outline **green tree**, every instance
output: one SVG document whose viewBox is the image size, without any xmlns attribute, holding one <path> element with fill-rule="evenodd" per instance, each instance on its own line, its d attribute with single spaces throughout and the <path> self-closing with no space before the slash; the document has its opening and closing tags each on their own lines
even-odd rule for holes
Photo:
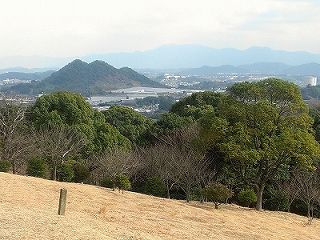
<svg viewBox="0 0 320 240">
<path fill-rule="evenodd" d="M 221 136 L 217 139 L 210 137 L 209 143 L 211 147 L 216 146 L 226 155 L 226 159 L 238 178 L 245 185 L 252 185 L 256 188 L 257 198 L 256 210 L 261 210 L 264 190 L 267 184 L 272 184 L 278 179 L 287 177 L 290 166 L 294 164 L 300 164 L 308 166 L 312 166 L 313 162 L 319 155 L 319 146 L 314 137 L 311 130 L 312 120 L 308 114 L 308 110 L 302 99 L 300 92 L 297 86 L 288 82 L 276 79 L 268 79 L 260 82 L 236 84 L 228 89 L 229 97 L 219 104 L 215 115 L 225 121 L 219 121 L 224 124 L 220 129 L 215 126 L 208 128 L 208 132 L 213 129 L 213 135 Z"/>
<path fill-rule="evenodd" d="M 237 197 L 240 204 L 244 206 L 249 207 L 249 206 L 257 201 L 257 197 L 253 189 L 243 189 L 238 193 Z"/>
<path fill-rule="evenodd" d="M 171 111 L 171 112 L 179 115 L 180 116 L 187 117 L 191 117 L 196 120 L 199 119 L 210 112 L 213 112 L 218 106 L 221 102 L 223 102 L 224 97 L 223 95 L 219 93 L 209 92 L 202 92 L 198 93 L 195 93 L 190 96 L 185 98 L 181 100 L 177 103 L 172 106 Z"/>
<path fill-rule="evenodd" d="M 115 183 L 115 181 L 113 177 L 112 177 L 106 176 L 108 177 L 105 177 L 101 180 L 100 185 L 107 188 L 112 188 L 114 190 L 116 188 Z"/>
<path fill-rule="evenodd" d="M 31 108 L 28 118 L 36 129 L 51 128 L 59 126 L 70 126 L 81 133 L 84 134 L 87 140 L 84 152 L 88 155 L 97 152 L 119 147 L 122 148 L 126 148 L 130 147 L 130 141 L 119 133 L 120 132 L 106 122 L 103 114 L 93 109 L 90 105 L 80 94 L 68 92 L 56 92 L 51 94 L 42 96 L 39 98 Z"/>
<path fill-rule="evenodd" d="M 74 177 L 73 181 L 76 182 L 83 182 L 89 178 L 90 174 L 90 172 L 88 167 L 84 162 L 80 161 L 79 161 L 73 165 Z"/>
<path fill-rule="evenodd" d="M 94 111 L 90 105 L 80 94 L 68 92 L 56 92 L 51 94 L 40 96 L 30 110 L 30 114 L 29 116 L 34 126 L 38 129 L 45 126 L 46 127 L 49 125 L 67 125 L 71 126 L 74 125 L 83 124 L 92 125 L 93 123 Z"/>
<path fill-rule="evenodd" d="M 233 194 L 231 190 L 230 190 L 224 185 L 220 183 L 215 183 L 208 185 L 204 188 L 202 192 L 207 201 L 209 201 L 214 202 L 216 210 L 218 207 L 221 203 L 226 203 L 227 199 L 229 199 Z"/>
<path fill-rule="evenodd" d="M 37 157 L 33 158 L 28 162 L 27 170 L 27 174 L 30 176 L 38 177 L 43 178 L 45 178 L 48 170 L 48 167 L 45 160 L 41 158 Z"/>
<path fill-rule="evenodd" d="M 155 196 L 164 197 L 166 194 L 166 187 L 164 183 L 163 182 L 160 177 L 148 177 L 146 181 L 144 187 L 144 191 L 147 195 L 148 194 Z"/>
<path fill-rule="evenodd" d="M 169 133 L 177 129 L 181 129 L 182 128 L 190 125 L 193 123 L 193 119 L 190 117 L 186 117 L 180 116 L 174 113 L 169 112 L 171 113 L 166 113 L 162 115 L 160 120 L 157 122 L 157 126 L 160 130 L 162 134 L 165 133 Z"/>
<path fill-rule="evenodd" d="M 73 180 L 74 176 L 74 168 L 73 170 L 74 161 L 71 160 L 61 163 L 57 170 L 57 176 L 59 181 L 67 182 L 71 182 Z"/>
<path fill-rule="evenodd" d="M 116 176 L 115 181 L 115 185 L 119 190 L 120 192 L 121 190 L 123 194 L 123 190 L 131 190 L 131 184 L 130 180 L 127 176 L 123 175 L 118 175 L 119 176 Z"/>
<path fill-rule="evenodd" d="M 146 132 L 153 124 L 152 120 L 135 111 L 131 108 L 122 106 L 114 106 L 107 110 L 102 112 L 105 116 L 106 122 L 118 129 L 121 134 L 126 137 L 134 143 L 138 143 L 142 141 L 142 137 Z"/>
</svg>

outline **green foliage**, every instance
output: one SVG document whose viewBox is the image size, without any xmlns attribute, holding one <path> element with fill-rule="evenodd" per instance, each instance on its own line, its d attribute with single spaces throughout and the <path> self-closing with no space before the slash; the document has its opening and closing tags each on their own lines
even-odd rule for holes
<svg viewBox="0 0 320 240">
<path fill-rule="evenodd" d="M 72 181 L 75 175 L 74 176 L 74 171 L 73 166 L 74 162 L 73 161 L 70 161 L 63 163 L 58 167 L 57 172 L 57 177 L 59 181 L 70 182 Z"/>
<path fill-rule="evenodd" d="M 279 189 L 271 185 L 272 186 L 268 186 L 265 192 L 264 203 L 265 207 L 270 210 L 277 211 L 287 211 L 289 207 L 289 201 L 288 199 L 282 190 L 283 189 Z"/>
<path fill-rule="evenodd" d="M 128 177 L 124 175 L 118 175 L 114 176 L 107 176 L 103 178 L 100 184 L 101 184 L 101 186 L 114 189 L 117 188 L 118 188 L 120 192 L 120 190 L 131 190 L 131 183 Z"/>
<path fill-rule="evenodd" d="M 181 100 L 177 103 L 172 106 L 171 112 L 180 115 L 178 116 L 191 117 L 196 120 L 209 113 L 209 112 L 213 112 L 215 108 L 219 106 L 219 104 L 223 101 L 224 97 L 224 96 L 218 93 L 210 92 L 202 92 L 198 93 L 195 93 L 190 96 L 185 98 Z"/>
<path fill-rule="evenodd" d="M 9 172 L 11 168 L 11 164 L 10 162 L 5 160 L 1 160 L 0 163 L 0 172 Z"/>
<path fill-rule="evenodd" d="M 145 193 L 151 195 L 161 197 L 165 197 L 166 193 L 166 187 L 159 177 L 149 177 L 146 181 L 145 183 L 144 190 Z"/>
<path fill-rule="evenodd" d="M 84 163 L 80 162 L 76 162 L 73 166 L 74 176 L 73 181 L 76 182 L 83 182 L 89 178 L 90 174 L 90 172 L 88 168 Z"/>
<path fill-rule="evenodd" d="M 169 111 L 174 103 L 175 103 L 175 99 L 173 97 L 167 96 L 160 96 L 156 97 L 146 97 L 142 99 L 137 99 L 136 102 L 137 106 L 141 107 L 143 106 L 147 106 L 154 105 L 158 104 L 159 108 L 159 110 L 165 111 Z"/>
<path fill-rule="evenodd" d="M 311 128 L 312 120 L 309 115 L 307 108 L 296 85 L 288 82 L 276 79 L 269 79 L 258 82 L 236 84 L 228 89 L 228 95 L 214 107 L 214 111 L 203 115 L 199 122 L 201 127 L 198 145 L 209 152 L 223 152 L 225 156 L 220 169 L 227 172 L 221 175 L 230 176 L 230 172 L 235 176 L 235 180 L 242 185 L 257 185 L 262 193 L 267 185 L 287 176 L 290 167 L 298 164 L 311 167 L 320 154 L 319 144 L 315 140 Z M 257 208 L 261 210 L 262 196 L 258 194 Z"/>
<path fill-rule="evenodd" d="M 318 104 L 314 106 L 311 106 L 310 113 L 311 118 L 312 116 L 313 122 L 313 128 L 315 135 L 316 140 L 319 142 L 320 140 L 320 105 Z"/>
<path fill-rule="evenodd" d="M 94 152 L 113 151 L 111 150 L 117 149 L 121 149 L 125 150 L 131 148 L 131 143 L 129 139 L 120 134 L 120 132 L 109 124 L 107 123 L 102 122 L 100 123 L 95 123 L 95 137 L 93 141 Z"/>
<path fill-rule="evenodd" d="M 107 110 L 102 112 L 104 114 L 106 121 L 117 129 L 118 129 L 121 134 L 126 137 L 134 143 L 138 143 L 138 142 L 142 141 L 141 138 L 152 125 L 153 123 L 152 121 L 141 114 L 128 107 L 120 106 L 114 106 Z"/>
<path fill-rule="evenodd" d="M 123 190 L 131 190 L 131 183 L 128 177 L 124 175 L 118 175 L 117 177 L 116 175 L 115 182 L 115 186 L 120 190 L 118 191 Z"/>
<path fill-rule="evenodd" d="M 33 158 L 28 162 L 27 170 L 27 174 L 30 176 L 45 178 L 47 174 L 48 170 L 48 167 L 46 162 L 44 159 L 37 157 Z"/>
<path fill-rule="evenodd" d="M 217 208 L 219 204 L 224 203 L 233 195 L 232 191 L 230 190 L 224 185 L 220 183 L 214 183 L 207 186 L 203 189 L 203 195 L 206 199 L 208 201 L 214 202 L 216 207 Z"/>
<path fill-rule="evenodd" d="M 115 182 L 114 178 L 109 177 L 105 177 L 101 180 L 100 185 L 104 187 L 109 188 L 115 189 L 116 188 L 115 183 Z"/>
<path fill-rule="evenodd" d="M 90 105 L 81 95 L 75 93 L 65 92 L 56 92 L 51 94 L 42 96 L 38 98 L 35 104 L 31 107 L 30 112 L 29 119 L 34 127 L 38 129 L 56 126 L 70 126 L 85 136 L 87 143 L 85 150 L 86 155 L 89 155 L 95 152 L 120 148 L 126 149 L 130 148 L 131 144 L 129 140 L 119 133 L 119 131 L 106 122 L 103 114 L 94 110 Z"/>
<path fill-rule="evenodd" d="M 44 95 L 37 99 L 35 103 L 31 108 L 30 118 L 34 126 L 38 129 L 42 127 L 46 127 L 48 125 L 67 125 L 71 126 L 73 125 L 84 124 L 91 125 L 94 112 L 91 106 L 85 100 L 80 94 L 68 92 L 56 92 L 48 95 Z"/>
<path fill-rule="evenodd" d="M 157 123 L 157 127 L 162 130 L 160 131 L 163 133 L 167 133 L 177 129 L 182 129 L 180 128 L 186 127 L 192 124 L 193 121 L 191 117 L 182 117 L 174 113 L 166 113 L 162 115 L 160 120 Z"/>
<path fill-rule="evenodd" d="M 238 193 L 237 198 L 239 203 L 243 206 L 249 207 L 251 205 L 257 202 L 257 197 L 254 191 L 255 190 L 249 189 L 243 189 Z"/>
</svg>

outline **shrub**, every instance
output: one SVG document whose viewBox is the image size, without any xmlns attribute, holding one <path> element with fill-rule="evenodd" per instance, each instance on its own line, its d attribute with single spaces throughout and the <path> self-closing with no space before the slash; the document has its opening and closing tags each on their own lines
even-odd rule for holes
<svg viewBox="0 0 320 240">
<path fill-rule="evenodd" d="M 242 189 L 238 194 L 237 199 L 238 197 L 239 204 L 243 206 L 248 207 L 253 204 L 257 201 L 257 197 L 255 191 L 251 189 Z"/>
<path fill-rule="evenodd" d="M 9 171 L 11 167 L 11 163 L 9 161 L 3 160 L 4 161 L 0 161 L 0 172 L 9 172 Z"/>
<path fill-rule="evenodd" d="M 211 201 L 214 202 L 216 210 L 221 203 L 225 203 L 229 197 L 230 198 L 233 194 L 232 191 L 225 186 L 225 185 L 218 183 L 214 183 L 207 186 L 203 189 L 203 194 L 207 201 Z"/>
<path fill-rule="evenodd" d="M 82 182 L 86 180 L 90 176 L 90 172 L 87 166 L 80 162 L 78 162 L 73 165 L 74 175 L 74 177 L 73 181 L 76 182 Z"/>
<path fill-rule="evenodd" d="M 33 158 L 28 162 L 27 169 L 27 174 L 30 176 L 45 178 L 47 173 L 47 165 L 45 160 L 40 158 Z"/>
<path fill-rule="evenodd" d="M 70 162 L 66 162 L 62 164 L 58 167 L 57 174 L 59 182 L 60 181 L 71 182 L 73 180 L 74 176 L 73 164 Z"/>
<path fill-rule="evenodd" d="M 124 175 L 118 175 L 115 180 L 115 185 L 118 189 L 123 191 L 124 190 L 131 190 L 131 183 L 128 177 Z"/>
<path fill-rule="evenodd" d="M 164 197 L 166 194 L 166 188 L 164 184 L 159 177 L 151 177 L 146 180 L 144 188 L 144 192 L 147 194 L 160 197 Z"/>
<path fill-rule="evenodd" d="M 123 191 L 124 190 L 131 190 L 131 183 L 128 177 L 124 175 L 118 175 L 114 177 L 107 177 L 103 178 L 100 185 L 104 187 L 111 188 L 114 190 L 116 188 Z"/>
<path fill-rule="evenodd" d="M 108 188 L 112 188 L 114 191 L 115 187 L 115 183 L 114 179 L 113 179 L 110 177 L 105 177 L 105 179 L 104 177 L 100 183 L 101 186 Z"/>
</svg>

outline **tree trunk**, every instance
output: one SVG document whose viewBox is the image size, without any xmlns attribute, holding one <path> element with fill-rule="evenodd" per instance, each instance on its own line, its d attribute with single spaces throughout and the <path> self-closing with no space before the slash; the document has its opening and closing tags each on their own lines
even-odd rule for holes
<svg viewBox="0 0 320 240">
<path fill-rule="evenodd" d="M 186 193 L 186 201 L 189 202 L 190 202 L 190 192 L 192 191 L 188 190 L 184 193 Z"/>
<path fill-rule="evenodd" d="M 263 210 L 262 204 L 263 196 L 264 187 L 266 186 L 262 185 L 260 186 L 258 186 L 257 195 L 257 197 L 256 210 L 261 211 Z"/>
<path fill-rule="evenodd" d="M 290 200 L 292 201 L 289 201 L 287 209 L 287 212 L 290 213 L 291 211 L 291 206 L 294 200 Z"/>
<path fill-rule="evenodd" d="M 170 193 L 170 187 L 168 181 L 166 181 L 167 197 L 169 200 L 171 198 Z"/>
<path fill-rule="evenodd" d="M 190 202 L 190 197 L 189 193 L 186 193 L 186 201 L 189 202 Z"/>
<path fill-rule="evenodd" d="M 57 166 L 54 166 L 53 176 L 53 180 L 56 181 L 57 179 Z"/>
<path fill-rule="evenodd" d="M 308 219 L 308 223 L 311 224 L 312 220 L 312 212 L 311 207 L 312 209 L 311 204 L 312 203 L 308 202 L 307 207 L 307 213 Z"/>
<path fill-rule="evenodd" d="M 17 170 L 16 172 L 16 165 L 14 161 L 12 163 L 12 170 L 13 174 L 16 174 Z"/>
</svg>

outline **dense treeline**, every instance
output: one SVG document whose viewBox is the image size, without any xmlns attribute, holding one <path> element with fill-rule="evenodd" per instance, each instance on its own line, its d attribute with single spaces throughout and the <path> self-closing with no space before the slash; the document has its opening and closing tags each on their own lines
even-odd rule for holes
<svg viewBox="0 0 320 240">
<path fill-rule="evenodd" d="M 320 202 L 320 170 L 319 165 L 320 147 L 317 141 L 320 137 L 319 133 L 320 113 L 318 109 L 313 109 L 311 113 L 303 101 L 300 91 L 294 84 L 276 79 L 268 79 L 260 82 L 235 84 L 224 94 L 210 92 L 196 93 L 173 105 L 169 113 L 163 114 L 157 123 L 127 107 L 115 106 L 103 112 L 96 112 L 80 95 L 66 92 L 59 92 L 40 97 L 33 106 L 28 107 L 6 102 L 2 103 L 0 111 L 1 153 L 0 170 L 63 181 L 85 182 L 123 190 L 131 190 L 163 197 L 214 202 L 216 206 L 227 201 L 255 208 L 260 211 L 264 207 L 270 209 L 292 211 L 308 215 L 310 220 L 317 213 Z"/>
</svg>

